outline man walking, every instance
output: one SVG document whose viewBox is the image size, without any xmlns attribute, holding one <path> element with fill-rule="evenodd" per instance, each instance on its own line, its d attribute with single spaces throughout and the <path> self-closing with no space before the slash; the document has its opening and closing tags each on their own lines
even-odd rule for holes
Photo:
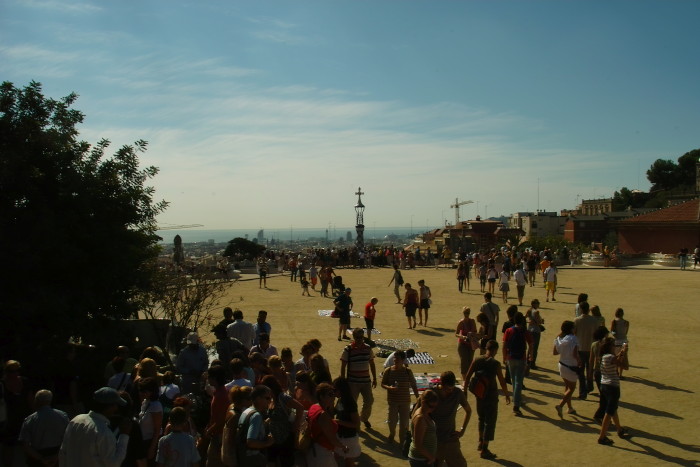
<svg viewBox="0 0 700 467">
<path fill-rule="evenodd" d="M 353 397 L 357 401 L 359 394 L 362 394 L 363 402 L 360 417 L 366 428 L 371 428 L 371 424 L 369 420 L 371 414 L 374 398 L 371 390 L 377 386 L 376 371 L 373 352 L 369 345 L 366 344 L 364 338 L 364 332 L 362 328 L 357 328 L 353 330 L 353 341 L 350 345 L 346 346 L 341 356 L 341 377 L 347 377 Z"/>
<path fill-rule="evenodd" d="M 549 302 L 549 296 L 551 290 L 552 301 L 556 301 L 555 296 L 557 281 L 557 269 L 553 261 L 551 261 L 544 271 L 543 276 L 545 282 L 546 296 L 546 301 Z"/>
<path fill-rule="evenodd" d="M 528 282 L 521 262 L 514 273 L 514 279 L 516 283 L 517 295 L 520 307 L 523 305 L 524 294 L 525 288 Z"/>
<path fill-rule="evenodd" d="M 350 340 L 347 336 L 346 332 L 350 324 L 351 312 L 353 305 L 350 295 L 352 291 L 350 287 L 343 290 L 334 301 L 339 319 L 339 329 L 338 342 L 343 339 Z"/>
<path fill-rule="evenodd" d="M 579 309 L 582 314 L 575 319 L 575 328 L 574 333 L 579 341 L 579 354 L 583 366 L 580 370 L 579 375 L 579 399 L 585 400 L 589 391 L 593 390 L 593 378 L 592 369 L 590 365 L 590 351 L 593 340 L 593 335 L 600 323 L 596 317 L 591 316 L 588 302 L 584 301 L 579 304 Z"/>
<path fill-rule="evenodd" d="M 400 294 L 399 289 L 404 283 L 404 281 L 401 272 L 400 272 L 398 264 L 394 264 L 393 269 L 394 267 L 394 272 L 392 278 L 387 286 L 391 286 L 392 282 L 394 283 L 394 293 L 397 298 L 397 303 L 402 303 L 402 299 Z"/>
<path fill-rule="evenodd" d="M 498 326 L 500 309 L 497 304 L 492 303 L 492 295 L 489 291 L 483 295 L 485 302 L 480 308 L 480 312 L 484 313 L 487 317 L 489 321 L 488 340 L 495 339 L 497 327 Z"/>
<path fill-rule="evenodd" d="M 522 417 L 523 415 L 520 409 L 522 402 L 522 392 L 527 361 L 531 360 L 532 356 L 532 348 L 533 340 L 531 335 L 526 329 L 526 321 L 524 315 L 520 312 L 516 312 L 513 319 L 515 324 L 505 331 L 503 339 L 503 358 L 505 363 L 508 367 L 513 386 L 513 400 L 514 404 L 513 411 L 514 415 Z"/>
<path fill-rule="evenodd" d="M 59 451 L 69 419 L 66 413 L 51 407 L 53 395 L 51 391 L 43 389 L 36 393 L 34 400 L 34 406 L 36 411 L 24 420 L 18 439 L 23 445 L 26 458 L 27 467 L 44 467 L 57 464 Z"/>
</svg>

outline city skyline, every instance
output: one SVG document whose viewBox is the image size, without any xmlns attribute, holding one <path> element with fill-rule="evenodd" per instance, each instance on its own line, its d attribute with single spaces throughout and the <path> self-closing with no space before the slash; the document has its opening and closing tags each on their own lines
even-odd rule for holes
<svg viewBox="0 0 700 467">
<path fill-rule="evenodd" d="M 279 229 L 353 224 L 357 187 L 362 186 L 366 228 L 416 225 L 416 230 L 454 222 L 454 199 L 475 201 L 461 208 L 460 219 L 507 216 L 517 212 L 572 210 L 581 199 L 607 198 L 622 187 L 647 191 L 646 169 L 658 158 L 674 160 L 699 146 L 700 108 L 698 45 L 694 24 L 700 13 L 700 2 L 659 0 L 588 2 L 531 1 L 467 2 L 249 2 L 116 2 L 7 0 L 0 5 L 0 54 L 2 79 L 23 87 L 33 79 L 42 83 L 46 97 L 60 98 L 74 91 L 81 96 L 73 107 L 86 113 L 79 137 L 95 145 L 102 137 L 113 141 L 112 150 L 142 138 L 150 143 L 140 162 L 161 168 L 154 181 L 157 198 L 171 202 L 167 211 L 158 217 L 160 225 L 201 224 L 207 229 Z"/>
</svg>

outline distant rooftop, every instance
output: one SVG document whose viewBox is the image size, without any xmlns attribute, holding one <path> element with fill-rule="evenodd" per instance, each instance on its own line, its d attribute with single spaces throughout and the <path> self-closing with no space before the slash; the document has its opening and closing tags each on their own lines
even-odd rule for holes
<svg viewBox="0 0 700 467">
<path fill-rule="evenodd" d="M 700 221 L 700 199 L 696 198 L 670 207 L 661 209 L 645 214 L 640 215 L 627 220 L 624 222 L 696 222 Z"/>
</svg>

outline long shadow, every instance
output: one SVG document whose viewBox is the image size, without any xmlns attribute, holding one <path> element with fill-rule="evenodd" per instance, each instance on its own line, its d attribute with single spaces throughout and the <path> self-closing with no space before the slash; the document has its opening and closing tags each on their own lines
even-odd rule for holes
<svg viewBox="0 0 700 467">
<path fill-rule="evenodd" d="M 455 329 L 446 328 L 438 327 L 431 327 L 432 330 L 448 333 L 454 333 Z"/>
<path fill-rule="evenodd" d="M 631 437 L 627 440 L 632 444 L 643 450 L 643 453 L 652 457 L 671 463 L 687 466 L 698 466 L 697 455 L 691 456 L 691 460 L 669 455 L 651 447 L 640 443 L 637 439 L 644 438 L 671 446 L 687 452 L 696 454 L 700 453 L 700 446 L 693 444 L 686 444 L 672 438 L 647 432 L 642 430 L 632 429 L 630 431 Z"/>
<path fill-rule="evenodd" d="M 583 420 L 591 420 L 589 418 L 576 415 L 565 415 L 566 418 L 562 419 L 556 418 L 556 413 L 553 406 L 550 407 L 555 416 L 551 416 L 540 411 L 534 410 L 528 405 L 521 408 L 521 410 L 531 416 L 526 417 L 534 421 L 551 423 L 564 430 L 585 434 L 599 433 L 600 429 L 596 426 L 594 426 L 588 421 Z"/>
<path fill-rule="evenodd" d="M 266 287 L 263 289 L 270 292 L 277 292 L 281 289 Z M 262 288 L 261 290 L 263 290 Z"/>
<path fill-rule="evenodd" d="M 666 384 L 653 381 L 635 376 L 633 377 L 626 377 L 625 383 L 637 383 L 645 385 L 659 390 L 677 391 L 692 394 L 694 394 L 694 391 L 689 390 L 667 385 Z"/>
<path fill-rule="evenodd" d="M 522 464 L 504 459 L 494 458 L 496 459 L 492 459 L 489 461 L 495 464 L 497 464 L 510 467 L 521 467 L 524 465 Z"/>
<path fill-rule="evenodd" d="M 644 406 L 627 402 L 620 401 L 619 404 L 620 407 L 636 412 L 657 417 L 663 417 L 670 418 L 676 420 L 684 420 L 684 418 L 676 415 L 672 413 L 663 411 L 649 407 Z"/>
<path fill-rule="evenodd" d="M 444 334 L 439 332 L 431 331 L 424 329 L 416 329 L 417 332 L 424 335 L 440 337 L 444 335 Z"/>
</svg>

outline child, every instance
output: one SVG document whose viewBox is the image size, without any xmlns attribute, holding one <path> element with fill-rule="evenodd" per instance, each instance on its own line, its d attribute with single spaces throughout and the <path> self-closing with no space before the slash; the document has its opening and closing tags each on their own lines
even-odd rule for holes
<svg viewBox="0 0 700 467">
<path fill-rule="evenodd" d="M 302 288 L 302 296 L 306 295 L 310 297 L 309 285 L 310 285 L 308 280 L 305 277 L 300 279 L 300 283 Z"/>
<path fill-rule="evenodd" d="M 195 444 L 194 439 L 191 435 L 183 431 L 186 427 L 187 423 L 187 413 L 183 407 L 174 407 L 170 414 L 170 425 L 172 432 L 159 439 L 156 460 L 158 467 L 199 467 L 200 456 Z"/>
<path fill-rule="evenodd" d="M 504 269 L 499 275 L 499 289 L 502 293 L 503 302 L 508 304 L 508 293 L 510 289 L 509 284 L 509 275 Z"/>
</svg>

